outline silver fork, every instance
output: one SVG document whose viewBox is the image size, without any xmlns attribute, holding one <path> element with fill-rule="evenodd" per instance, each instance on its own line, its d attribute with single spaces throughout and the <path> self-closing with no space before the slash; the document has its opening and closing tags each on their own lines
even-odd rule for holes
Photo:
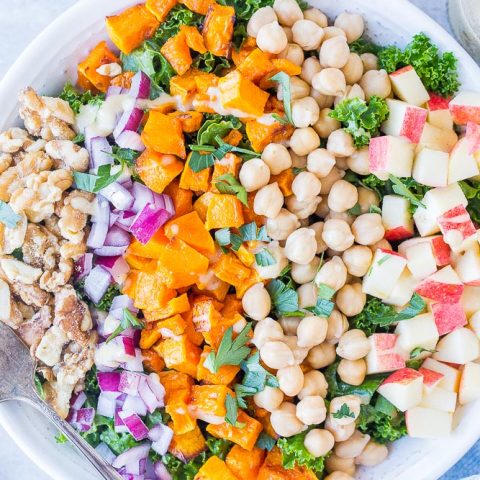
<svg viewBox="0 0 480 480">
<path fill-rule="evenodd" d="M 70 441 L 76 448 L 93 466 L 99 473 L 101 478 L 108 480 L 121 480 L 120 476 L 77 432 L 71 425 L 61 419 L 49 405 L 40 398 L 34 386 L 34 380 L 35 364 L 27 348 L 11 328 L 0 322 L 0 403 L 10 400 L 18 400 L 26 402 L 33 406 L 53 423 Z"/>
</svg>

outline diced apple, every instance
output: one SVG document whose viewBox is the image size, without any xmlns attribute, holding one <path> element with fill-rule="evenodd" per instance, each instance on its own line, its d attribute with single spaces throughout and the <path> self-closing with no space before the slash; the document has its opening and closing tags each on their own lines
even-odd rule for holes
<svg viewBox="0 0 480 480">
<path fill-rule="evenodd" d="M 459 393 L 459 404 L 464 405 L 473 401 L 480 399 L 480 364 L 472 362 L 467 362 L 463 368 L 462 374 L 460 382 Z"/>
<path fill-rule="evenodd" d="M 423 280 L 416 286 L 415 291 L 420 295 L 432 300 L 442 303 L 458 303 L 465 287 L 451 266 L 447 266 Z"/>
<path fill-rule="evenodd" d="M 0 321 L 7 323 L 11 320 L 11 303 L 10 288 L 8 283 L 2 279 L 0 279 Z"/>
<path fill-rule="evenodd" d="M 386 378 L 379 387 L 377 391 L 398 409 L 403 412 L 419 404 L 422 400 L 423 386 L 423 378 L 422 374 L 415 370 L 410 368 L 403 368 L 393 373 Z"/>
<path fill-rule="evenodd" d="M 386 102 L 390 112 L 387 120 L 382 125 L 380 129 L 382 132 L 388 135 L 401 136 L 406 137 L 411 143 L 418 143 L 420 139 L 423 128 L 425 124 L 428 112 L 424 109 L 401 101 L 387 98 Z"/>
<path fill-rule="evenodd" d="M 450 435 L 452 430 L 453 414 L 451 413 L 430 408 L 420 407 L 415 407 L 406 411 L 405 417 L 408 435 L 414 438 L 436 438 Z"/>
<path fill-rule="evenodd" d="M 476 286 L 480 286 L 480 247 L 476 241 L 461 255 L 459 255 L 455 258 L 454 267 L 456 272 L 463 283 L 467 285 Z"/>
<path fill-rule="evenodd" d="M 439 384 L 444 376 L 442 373 L 438 372 L 425 368 L 421 366 L 418 371 L 423 375 L 423 384 L 424 394 L 427 394 L 440 385 Z"/>
<path fill-rule="evenodd" d="M 428 110 L 428 122 L 434 126 L 444 129 L 453 129 L 453 121 L 450 112 L 449 107 L 449 103 L 450 99 L 445 98 L 430 91 L 430 99 L 427 104 Z"/>
<path fill-rule="evenodd" d="M 474 92 L 464 91 L 457 94 L 449 103 L 449 107 L 454 123 L 462 125 L 467 124 L 469 121 L 480 124 L 480 93 Z"/>
<path fill-rule="evenodd" d="M 398 245 L 398 251 L 401 255 L 406 256 L 406 250 L 412 246 L 417 244 L 427 242 L 431 244 L 432 250 L 437 266 L 443 266 L 447 265 L 451 263 L 451 250 L 449 246 L 445 243 L 441 235 L 434 235 L 436 236 L 420 237 L 416 237 L 405 241 Z"/>
<path fill-rule="evenodd" d="M 469 154 L 469 148 L 468 139 L 465 137 L 460 139 L 450 153 L 450 156 L 448 172 L 448 184 L 473 177 L 479 175 L 479 168 L 473 154 Z"/>
<path fill-rule="evenodd" d="M 395 95 L 402 100 L 413 105 L 420 106 L 429 101 L 430 97 L 415 69 L 411 66 L 407 66 L 390 74 L 390 78 Z"/>
<path fill-rule="evenodd" d="M 480 286 L 473 286 L 465 285 L 464 291 L 461 297 L 460 302 L 464 309 L 466 314 L 467 318 L 470 318 L 476 312 L 480 310 Z"/>
<path fill-rule="evenodd" d="M 403 137 L 398 137 L 388 135 L 372 138 L 369 145 L 369 170 L 382 180 L 387 180 L 389 174 L 399 177 L 410 177 L 412 169 L 414 152 L 415 145 Z"/>
<path fill-rule="evenodd" d="M 440 336 L 447 334 L 459 327 L 461 327 L 467 324 L 467 320 L 463 306 L 459 303 L 432 303 L 430 306 L 432 310 L 433 318 Z"/>
<path fill-rule="evenodd" d="M 417 153 L 425 148 L 429 148 L 433 150 L 444 151 L 442 152 L 450 153 L 458 141 L 458 136 L 454 130 L 443 129 L 432 125 L 426 121 L 422 134 L 422 135 L 416 148 Z"/>
<path fill-rule="evenodd" d="M 445 242 L 449 245 L 452 251 L 456 253 L 463 251 L 476 243 L 477 237 L 477 232 L 469 214 L 463 205 L 457 205 L 457 206 L 449 210 L 437 218 L 437 220 Z"/>
<path fill-rule="evenodd" d="M 479 340 L 473 331 L 464 327 L 460 327 L 441 338 L 436 347 L 437 351 L 433 354 L 433 358 L 436 360 L 450 363 L 463 364 L 476 359 L 480 354 L 480 347 Z"/>
<path fill-rule="evenodd" d="M 414 232 L 413 219 L 409 210 L 410 204 L 407 199 L 398 195 L 386 195 L 383 197 L 382 210 L 382 222 L 386 231 L 385 238 L 390 241 L 395 241 L 407 238 L 412 237 Z"/>
<path fill-rule="evenodd" d="M 433 150 L 429 148 L 424 148 L 415 155 L 412 177 L 418 182 L 425 185 L 433 187 L 447 187 L 449 160 L 449 154 L 443 151 Z"/>
<path fill-rule="evenodd" d="M 430 408 L 446 412 L 452 413 L 455 411 L 457 398 L 457 393 L 444 389 L 437 387 L 427 394 L 423 396 L 422 400 L 419 404 L 420 407 Z"/>
<path fill-rule="evenodd" d="M 435 348 L 439 338 L 439 335 L 432 314 L 428 313 L 424 314 L 421 314 L 408 320 L 398 322 L 395 332 L 398 336 L 397 345 L 400 350 L 409 354 L 413 350 L 418 347 L 421 347 L 427 350 L 431 350 Z"/>
<path fill-rule="evenodd" d="M 387 298 L 393 290 L 405 267 L 407 262 L 404 257 L 393 251 L 380 248 L 376 250 L 369 270 L 363 279 L 363 285 L 362 289 L 364 293 L 372 295 L 379 298 Z"/>
<path fill-rule="evenodd" d="M 467 145 L 467 150 L 468 154 L 472 155 L 480 153 L 480 125 L 472 122 L 468 122 L 465 137 Z"/>
<path fill-rule="evenodd" d="M 431 275 L 437 271 L 437 266 L 430 242 L 420 242 L 406 249 L 407 267 L 415 279 L 423 279 Z"/>
<path fill-rule="evenodd" d="M 397 352 L 396 347 L 397 335 L 385 333 L 377 333 L 370 336 L 369 339 L 371 346 L 370 350 L 366 357 L 367 369 L 367 374 L 388 372 L 400 369 L 405 367 L 405 362 L 402 356 Z"/>
<path fill-rule="evenodd" d="M 383 299 L 384 303 L 401 307 L 407 304 L 410 300 L 414 292 L 414 289 L 418 281 L 412 276 L 408 269 L 404 269 L 404 270 L 398 281 L 396 283 L 393 290 L 387 298 Z"/>
<path fill-rule="evenodd" d="M 460 378 L 461 374 L 459 370 L 451 366 L 441 362 L 429 357 L 423 363 L 421 368 L 425 368 L 441 374 L 443 375 L 443 377 L 438 384 L 439 387 L 452 391 L 458 392 L 459 388 Z"/>
</svg>

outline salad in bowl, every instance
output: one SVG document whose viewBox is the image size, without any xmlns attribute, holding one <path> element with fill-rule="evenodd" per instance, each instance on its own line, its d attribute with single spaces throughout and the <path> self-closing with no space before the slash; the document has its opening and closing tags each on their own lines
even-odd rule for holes
<svg viewBox="0 0 480 480">
<path fill-rule="evenodd" d="M 454 411 L 480 398 L 480 249 L 477 232 L 480 221 L 480 93 L 461 90 L 455 55 L 441 52 L 424 33 L 418 33 L 404 49 L 373 44 L 364 38 L 363 17 L 346 11 L 333 19 L 305 3 L 288 0 L 235 2 L 228 0 L 149 0 L 107 17 L 104 25 L 112 42 L 99 42 L 78 65 L 78 75 L 54 98 L 28 87 L 19 94 L 19 114 L 25 128 L 13 127 L 0 135 L 0 269 L 1 319 L 18 332 L 37 361 L 37 391 L 126 479 L 352 479 L 359 468 L 375 466 L 387 458 L 389 444 L 403 437 L 432 438 L 448 436 L 455 428 Z"/>
</svg>

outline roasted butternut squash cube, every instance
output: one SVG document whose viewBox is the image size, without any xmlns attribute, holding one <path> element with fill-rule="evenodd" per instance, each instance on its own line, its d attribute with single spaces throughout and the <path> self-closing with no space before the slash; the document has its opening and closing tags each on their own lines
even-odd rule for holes
<svg viewBox="0 0 480 480">
<path fill-rule="evenodd" d="M 208 8 L 203 28 L 203 36 L 206 48 L 215 56 L 229 57 L 232 45 L 233 32 L 235 21 L 235 11 L 233 7 L 227 6 L 223 6 L 213 3 Z"/>
<path fill-rule="evenodd" d="M 201 355 L 201 351 L 198 347 L 188 340 L 187 335 L 181 335 L 173 338 L 168 338 L 162 341 L 155 349 L 163 358 L 167 367 L 187 374 L 195 378 L 198 363 Z"/>
<path fill-rule="evenodd" d="M 245 424 L 242 428 L 238 428 L 225 422 L 217 425 L 211 424 L 207 425 L 207 432 L 216 437 L 229 440 L 239 445 L 250 452 L 254 447 L 258 437 L 263 428 L 260 422 L 246 414 L 243 410 L 239 410 L 238 415 L 238 423 Z"/>
<path fill-rule="evenodd" d="M 219 301 L 223 301 L 227 294 L 230 287 L 227 283 L 217 278 L 214 273 L 212 269 L 208 269 L 210 270 L 204 275 L 200 276 L 196 284 L 197 288 L 195 291 L 198 293 L 206 294 L 212 296 Z"/>
<path fill-rule="evenodd" d="M 238 445 L 234 445 L 226 457 L 226 463 L 229 469 L 239 478 L 246 480 L 256 480 L 259 470 L 263 463 L 266 455 L 264 450 L 257 447 L 253 448 L 250 452 L 244 449 Z"/>
<path fill-rule="evenodd" d="M 171 9 L 177 4 L 177 0 L 146 0 L 145 6 L 157 19 L 159 22 L 163 22 L 166 18 Z"/>
<path fill-rule="evenodd" d="M 183 76 L 174 76 L 170 81 L 170 94 L 173 96 L 178 96 L 185 102 L 189 101 L 193 96 L 197 88 L 194 76 L 187 74 Z"/>
<path fill-rule="evenodd" d="M 237 374 L 240 370 L 240 366 L 228 365 L 224 365 L 220 367 L 217 373 L 213 373 L 204 366 L 204 362 L 212 350 L 210 346 L 205 346 L 202 353 L 197 369 L 197 380 L 202 381 L 206 384 L 221 385 L 228 385 L 233 382 Z"/>
<path fill-rule="evenodd" d="M 235 285 L 236 294 L 238 298 L 242 298 L 246 291 L 251 287 L 257 283 L 262 282 L 262 279 L 256 270 L 252 269 L 249 277 L 243 282 L 239 284 Z"/>
<path fill-rule="evenodd" d="M 174 204 L 175 210 L 175 214 L 173 218 L 177 218 L 182 216 L 192 211 L 193 209 L 192 200 L 193 196 L 193 192 L 190 190 L 180 188 L 178 179 L 175 179 L 165 188 L 164 193 L 168 195 L 172 198 Z"/>
<path fill-rule="evenodd" d="M 178 435 L 182 435 L 192 431 L 197 427 L 197 421 L 190 415 L 187 404 L 181 401 L 173 401 L 165 405 L 165 410 L 170 416 L 172 420 L 174 434 Z"/>
<path fill-rule="evenodd" d="M 181 120 L 177 118 L 152 110 L 149 114 L 147 122 L 141 135 L 143 141 L 147 148 L 150 148 L 159 153 L 176 155 L 182 158 L 186 158 L 186 153 Z"/>
<path fill-rule="evenodd" d="M 136 308 L 147 308 L 156 309 L 164 307 L 167 303 L 170 300 L 176 296 L 176 291 L 168 288 L 164 285 L 160 276 L 155 273 L 140 272 L 137 281 L 135 296 L 135 303 Z"/>
<path fill-rule="evenodd" d="M 193 11 L 202 15 L 206 15 L 209 7 L 217 2 L 214 1 L 216 0 L 179 0 L 179 3 L 185 5 L 188 9 Z"/>
<path fill-rule="evenodd" d="M 213 270 L 217 277 L 231 285 L 236 286 L 247 280 L 251 274 L 251 269 L 243 265 L 243 264 L 232 252 L 225 255 L 222 255 L 216 264 L 214 265 Z"/>
<path fill-rule="evenodd" d="M 139 272 L 135 270 L 130 270 L 130 271 L 127 275 L 126 279 L 122 288 L 122 293 L 133 299 L 135 298 L 135 294 L 137 278 L 138 278 Z"/>
<path fill-rule="evenodd" d="M 193 480 L 237 480 L 244 477 L 238 477 L 234 475 L 228 467 L 226 463 L 217 456 L 213 456 L 208 459 L 195 476 Z"/>
<path fill-rule="evenodd" d="M 203 114 L 199 112 L 194 111 L 190 111 L 184 112 L 176 111 L 169 114 L 171 116 L 178 118 L 181 122 L 183 131 L 186 133 L 192 133 L 197 131 L 200 127 L 202 123 L 203 119 Z"/>
<path fill-rule="evenodd" d="M 159 26 L 159 22 L 153 14 L 146 8 L 144 4 L 138 4 L 124 10 L 117 15 L 106 17 L 106 28 L 112 42 L 125 54 L 129 54 L 131 51 L 140 46 L 143 41 L 151 37 L 155 32 Z"/>
<path fill-rule="evenodd" d="M 205 296 L 195 297 L 192 303 L 192 319 L 196 332 L 208 332 L 221 321 L 221 314 L 215 309 L 214 300 L 210 297 Z"/>
<path fill-rule="evenodd" d="M 258 473 L 257 480 L 316 480 L 317 476 L 308 468 L 296 466 L 290 469 L 285 469 L 282 464 L 282 455 L 281 451 L 278 447 L 274 447 L 268 454 Z"/>
<path fill-rule="evenodd" d="M 189 70 L 192 63 L 192 59 L 189 47 L 184 33 L 182 31 L 169 38 L 161 48 L 161 52 L 173 68 L 179 75 L 183 75 Z"/>
<path fill-rule="evenodd" d="M 224 158 L 220 160 L 216 160 L 214 164 L 214 168 L 211 181 L 211 185 L 210 190 L 215 193 L 219 193 L 215 183 L 218 181 L 218 177 L 229 173 L 236 177 L 237 177 L 239 172 L 242 161 L 239 157 L 231 153 L 227 153 Z M 240 133 L 236 130 L 231 130 L 234 131 Z"/>
<path fill-rule="evenodd" d="M 159 251 L 161 247 L 165 242 L 166 238 L 164 235 L 163 229 L 158 230 L 145 245 L 141 243 L 134 238 L 127 251 L 128 255 L 132 255 L 148 259 L 158 259 Z"/>
<path fill-rule="evenodd" d="M 253 149 L 257 152 L 262 152 L 269 143 L 280 143 L 285 140 L 289 139 L 293 132 L 294 128 L 292 125 L 276 122 L 266 125 L 255 120 L 247 121 L 246 128 L 247 136 L 251 143 Z"/>
<path fill-rule="evenodd" d="M 156 262 L 154 259 L 150 259 L 130 254 L 126 254 L 124 257 L 130 268 L 142 271 L 147 272 L 153 273 L 156 268 Z"/>
<path fill-rule="evenodd" d="M 147 349 L 151 347 L 160 340 L 161 336 L 160 332 L 157 329 L 153 328 L 153 324 L 148 323 L 145 328 L 141 330 L 140 340 L 139 344 L 141 349 Z"/>
<path fill-rule="evenodd" d="M 172 402 L 180 402 L 189 403 L 191 398 L 191 391 L 194 381 L 192 377 L 184 373 L 173 370 L 168 370 L 160 373 L 160 380 L 166 392 L 165 395 L 165 403 L 168 404 Z"/>
<path fill-rule="evenodd" d="M 285 58 L 272 58 L 272 63 L 277 72 L 281 71 L 285 73 L 290 76 L 300 75 L 302 68 L 291 61 Z"/>
<path fill-rule="evenodd" d="M 211 192 L 207 192 L 203 194 L 194 202 L 193 207 L 193 209 L 197 212 L 202 221 L 206 222 L 206 218 L 208 206 L 214 197 L 214 194 Z"/>
<path fill-rule="evenodd" d="M 293 194 L 292 188 L 293 179 L 294 181 L 295 177 L 293 169 L 289 168 L 276 175 L 272 176 L 270 180 L 270 184 L 271 183 L 277 182 L 280 189 L 285 197 L 287 197 Z"/>
<path fill-rule="evenodd" d="M 167 338 L 185 333 L 187 326 L 187 324 L 183 318 L 179 313 L 173 316 L 163 320 L 156 322 L 155 329 L 163 338 Z"/>
<path fill-rule="evenodd" d="M 186 41 L 189 48 L 201 54 L 205 53 L 207 50 L 205 46 L 204 41 L 202 36 L 196 27 L 192 26 L 185 25 L 181 25 L 180 30 L 185 36 Z"/>
<path fill-rule="evenodd" d="M 250 267 L 254 264 L 255 260 L 255 255 L 248 250 L 247 250 L 245 246 L 242 244 L 234 253 L 240 260 L 245 266 Z"/>
<path fill-rule="evenodd" d="M 249 192 L 247 199 L 248 207 L 243 204 L 243 211 L 245 223 L 249 223 L 254 222 L 260 227 L 266 223 L 266 217 L 256 214 L 253 208 L 254 200 L 255 196 L 255 192 Z"/>
<path fill-rule="evenodd" d="M 103 75 L 97 72 L 98 68 L 103 65 L 113 63 L 120 63 L 119 59 L 108 47 L 106 42 L 102 41 L 90 52 L 86 59 L 79 63 L 78 68 L 78 72 L 82 74 L 94 87 L 97 91 L 106 92 L 111 82 L 111 78 L 107 75 Z"/>
<path fill-rule="evenodd" d="M 224 417 L 226 414 L 225 400 L 228 393 L 232 396 L 234 392 L 224 385 L 194 385 L 192 388 L 192 396 L 190 404 L 190 407 L 197 417 L 199 418 L 211 416 Z"/>
<path fill-rule="evenodd" d="M 192 155 L 191 152 L 188 157 L 180 179 L 180 187 L 182 188 L 191 190 L 195 192 L 204 192 L 208 190 L 209 186 L 209 180 L 211 171 L 211 167 L 206 168 L 198 172 L 194 172 L 190 167 L 190 162 Z"/>
<path fill-rule="evenodd" d="M 239 227 L 244 224 L 242 204 L 235 195 L 224 194 L 214 194 L 213 199 L 208 203 L 205 226 L 208 230 L 222 228 L 232 228 Z"/>
<path fill-rule="evenodd" d="M 231 56 L 234 64 L 238 67 L 248 56 L 256 47 L 256 39 L 252 37 L 247 37 L 243 42 L 239 50 L 235 49 L 232 49 Z"/>
<path fill-rule="evenodd" d="M 222 139 L 225 143 L 227 143 L 234 146 L 238 146 L 242 140 L 243 136 L 241 132 L 237 130 L 233 129 Z"/>
<path fill-rule="evenodd" d="M 142 350 L 143 364 L 146 370 L 152 372 L 159 374 L 162 372 L 165 367 L 165 363 L 158 353 L 150 349 L 145 349 L 147 350 Z"/>
<path fill-rule="evenodd" d="M 160 320 L 165 319 L 174 315 L 178 313 L 183 313 L 189 310 L 190 308 L 188 297 L 186 294 L 183 294 L 169 301 L 165 307 L 155 310 L 148 310 L 144 309 L 143 311 L 145 319 L 147 322 Z"/>
<path fill-rule="evenodd" d="M 212 87 L 217 86 L 220 79 L 221 78 L 212 73 L 205 72 L 199 71 L 195 76 L 195 80 L 196 84 L 197 92 L 203 94 L 207 94 L 208 90 Z"/>
<path fill-rule="evenodd" d="M 244 77 L 239 71 L 235 70 L 220 79 L 218 84 L 220 93 L 220 100 L 224 108 L 229 109 L 235 109 L 243 112 L 245 117 L 251 116 L 256 117 L 263 116 L 265 105 L 268 99 L 269 94 L 258 87 L 251 81 Z"/>
<path fill-rule="evenodd" d="M 232 294 L 227 294 L 224 300 L 224 305 L 221 311 L 222 316 L 226 318 L 234 318 L 238 314 L 242 314 L 243 310 L 242 304 L 241 300 L 237 299 L 236 296 Z"/>
<path fill-rule="evenodd" d="M 203 435 L 199 427 L 197 426 L 187 433 L 179 435 L 174 434 L 168 451 L 185 463 L 187 463 L 201 453 L 206 449 L 206 443 Z"/>
<path fill-rule="evenodd" d="M 196 331 L 192 319 L 192 309 L 187 310 L 189 311 L 183 313 L 182 316 L 186 324 L 186 328 L 185 333 L 191 342 L 198 346 L 202 344 L 204 340 L 202 334 Z"/>
<path fill-rule="evenodd" d="M 255 83 L 271 72 L 275 69 L 269 54 L 262 51 L 258 48 L 254 48 L 237 68 L 242 75 L 249 80 Z"/>
</svg>

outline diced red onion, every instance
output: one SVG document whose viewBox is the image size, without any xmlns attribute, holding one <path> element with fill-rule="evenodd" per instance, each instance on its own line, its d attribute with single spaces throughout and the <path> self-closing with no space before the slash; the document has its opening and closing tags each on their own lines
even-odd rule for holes
<svg viewBox="0 0 480 480">
<path fill-rule="evenodd" d="M 117 401 L 116 403 L 117 407 L 122 407 L 127 397 L 127 394 L 122 393 L 117 397 Z"/>
<path fill-rule="evenodd" d="M 147 413 L 147 408 L 145 404 L 141 398 L 137 396 L 127 395 L 127 396 L 122 407 L 122 411 L 129 414 L 136 414 L 140 416 L 145 416 Z"/>
<path fill-rule="evenodd" d="M 120 215 L 119 213 L 115 213 L 111 212 L 110 214 L 109 223 L 109 228 L 110 228 L 115 224 L 117 220 Z"/>
<path fill-rule="evenodd" d="M 71 401 L 71 407 L 73 410 L 77 410 L 81 409 L 87 399 L 86 394 L 82 391 L 72 396 Z"/>
<path fill-rule="evenodd" d="M 172 476 L 171 475 L 162 461 L 157 461 L 154 465 L 154 471 L 157 478 L 157 480 L 172 480 Z"/>
<path fill-rule="evenodd" d="M 131 209 L 134 213 L 137 213 L 145 207 L 149 203 L 154 203 L 154 197 L 153 193 L 149 188 L 142 184 L 138 182 L 133 182 L 132 186 L 130 190 L 131 193 L 134 198 L 134 202 Z"/>
<path fill-rule="evenodd" d="M 111 465 L 114 461 L 116 458 L 116 456 L 105 443 L 101 442 L 94 448 L 97 452 L 107 463 Z"/>
<path fill-rule="evenodd" d="M 121 411 L 120 407 L 115 409 L 114 422 L 114 429 L 116 433 L 126 433 L 129 431 L 128 430 L 124 423 L 122 419 L 120 418 L 119 413 Z"/>
<path fill-rule="evenodd" d="M 135 131 L 125 130 L 116 138 L 116 142 L 119 147 L 131 149 L 136 151 L 141 152 L 145 150 L 145 146 L 142 140 L 140 135 Z"/>
<path fill-rule="evenodd" d="M 155 395 L 157 399 L 161 404 L 162 407 L 164 403 L 164 399 L 166 392 L 166 391 L 164 387 L 161 383 L 158 374 L 151 372 L 147 377 L 147 381 L 148 385 L 152 391 Z"/>
<path fill-rule="evenodd" d="M 106 237 L 105 242 L 105 246 L 128 246 L 130 243 L 130 235 L 123 230 L 118 227 L 114 225 L 109 230 Z"/>
<path fill-rule="evenodd" d="M 144 475 L 146 470 L 146 464 L 147 458 L 143 458 L 138 461 L 134 461 L 125 465 L 125 471 L 128 475 L 129 474 L 137 476 L 140 475 Z"/>
<path fill-rule="evenodd" d="M 77 411 L 75 422 L 77 429 L 83 432 L 89 431 L 94 421 L 95 413 L 95 409 L 91 407 L 87 408 L 82 408 Z"/>
<path fill-rule="evenodd" d="M 126 308 L 136 313 L 139 310 L 134 307 L 134 305 L 133 300 L 129 297 L 126 295 L 117 295 L 112 301 L 110 312 L 111 312 L 118 309 L 122 309 Z"/>
<path fill-rule="evenodd" d="M 120 474 L 124 480 L 145 480 L 145 476 L 143 475 L 137 475 L 125 472 Z"/>
<path fill-rule="evenodd" d="M 119 393 L 120 376 L 120 372 L 97 372 L 97 379 L 99 387 L 102 392 L 112 392 Z"/>
<path fill-rule="evenodd" d="M 94 249 L 94 254 L 100 256 L 107 256 L 109 257 L 123 255 L 126 251 L 128 247 L 129 246 L 102 246 L 102 247 Z"/>
<path fill-rule="evenodd" d="M 87 241 L 87 247 L 92 248 L 99 248 L 103 246 L 107 233 L 108 233 L 109 223 L 102 223 L 98 222 L 96 223 L 92 223 L 91 229 Z"/>
<path fill-rule="evenodd" d="M 136 132 L 140 126 L 144 115 L 144 111 L 134 106 L 124 111 L 119 120 L 113 132 L 113 137 L 117 140 L 120 135 L 125 131 L 131 131 Z"/>
<path fill-rule="evenodd" d="M 147 382 L 147 378 L 143 376 L 140 380 L 138 387 L 138 393 L 140 397 L 144 402 L 149 412 L 152 413 L 159 407 L 163 406 L 163 402 L 159 402 L 159 401 L 149 386 Z"/>
<path fill-rule="evenodd" d="M 161 455 L 164 455 L 167 451 L 173 437 L 173 430 L 167 426 L 162 424 L 156 424 L 149 432 L 148 437 L 152 442 L 152 449 Z"/>
<path fill-rule="evenodd" d="M 125 210 L 132 206 L 134 200 L 132 196 L 129 191 L 118 182 L 113 182 L 100 190 L 101 194 L 116 208 L 120 210 Z"/>
<path fill-rule="evenodd" d="M 121 336 L 122 341 L 124 346 L 125 352 L 128 355 L 135 356 L 135 344 L 133 338 L 126 336 Z"/>
<path fill-rule="evenodd" d="M 147 458 L 150 449 L 150 445 L 148 443 L 142 445 L 131 448 L 119 455 L 115 460 L 112 465 L 118 469 L 122 467 L 135 461 L 139 462 L 142 459 Z"/>
<path fill-rule="evenodd" d="M 174 214 L 169 211 L 162 208 L 159 208 L 149 203 L 137 214 L 130 228 L 131 233 L 142 243 L 146 244 L 162 225 L 168 221 Z"/>
<path fill-rule="evenodd" d="M 156 207 L 162 209 L 166 210 L 172 215 L 176 214 L 175 213 L 175 209 L 173 201 L 169 195 L 164 194 L 160 194 L 153 192 L 154 202 Z"/>
<path fill-rule="evenodd" d="M 92 140 L 98 136 L 94 130 L 94 128 L 90 126 L 89 126 L 85 128 L 84 133 L 84 141 L 85 147 L 87 150 L 90 156 L 91 156 L 91 146 Z"/>
<path fill-rule="evenodd" d="M 126 395 L 131 395 L 138 396 L 138 388 L 141 377 L 141 374 L 131 372 L 123 371 L 120 375 L 119 391 L 128 394 Z"/>
<path fill-rule="evenodd" d="M 98 414 L 106 417 L 113 418 L 115 414 L 116 404 L 116 399 L 120 393 L 116 392 L 105 392 L 101 391 L 98 398 L 97 407 L 97 412 Z"/>
<path fill-rule="evenodd" d="M 120 86 L 112 85 L 108 87 L 105 98 L 109 98 L 109 97 L 114 95 L 118 95 L 122 94 L 122 92 L 123 88 Z"/>
<path fill-rule="evenodd" d="M 91 139 L 90 144 L 90 169 L 98 169 L 101 165 L 113 164 L 112 150 L 112 146 L 108 142 L 107 138 L 98 136 Z"/>
<path fill-rule="evenodd" d="M 131 357 L 122 364 L 122 368 L 129 371 L 138 372 L 143 372 L 143 357 L 140 349 L 136 348 L 135 351 L 135 357 L 133 358 Z"/>
<path fill-rule="evenodd" d="M 148 437 L 148 429 L 141 419 L 137 414 L 130 414 L 124 411 L 118 413 L 125 425 L 136 441 L 140 441 Z"/>
<path fill-rule="evenodd" d="M 111 277 L 110 273 L 101 266 L 97 264 L 90 272 L 85 278 L 84 286 L 84 290 L 86 294 L 94 303 L 98 303 L 101 299 L 107 290 L 111 282 Z"/>
<path fill-rule="evenodd" d="M 136 213 L 132 211 L 129 210 L 125 210 L 127 211 L 122 212 L 117 219 L 116 224 L 118 226 L 123 229 L 128 231 L 136 215 Z"/>
<path fill-rule="evenodd" d="M 109 224 L 110 212 L 110 206 L 108 200 L 98 193 L 96 197 L 96 202 L 94 214 L 93 214 L 91 219 L 93 223 L 100 223 Z"/>
<path fill-rule="evenodd" d="M 120 184 L 128 190 L 130 191 L 131 188 L 133 184 L 133 182 L 130 176 L 131 174 L 131 173 L 130 169 L 125 169 L 124 167 L 124 172 L 129 175 L 127 178 L 118 180 Z"/>
<path fill-rule="evenodd" d="M 132 77 L 130 89 L 128 95 L 136 99 L 147 99 L 150 97 L 151 81 L 149 77 L 143 72 L 139 71 Z"/>
<path fill-rule="evenodd" d="M 75 269 L 76 279 L 79 280 L 85 277 L 91 270 L 93 266 L 93 253 L 85 253 L 80 259 L 75 262 L 74 271 Z"/>
</svg>

